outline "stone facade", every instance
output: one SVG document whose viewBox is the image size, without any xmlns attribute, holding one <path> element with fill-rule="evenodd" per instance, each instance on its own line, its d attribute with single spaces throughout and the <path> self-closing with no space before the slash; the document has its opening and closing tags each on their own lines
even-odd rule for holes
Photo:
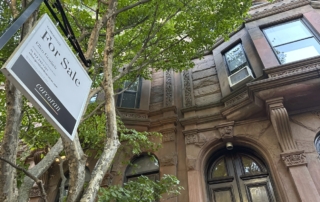
<svg viewBox="0 0 320 202">
<path fill-rule="evenodd" d="M 247 148 L 264 161 L 271 178 L 276 201 L 289 202 L 308 201 L 320 201 L 320 161 L 313 142 L 320 129 L 320 57 L 314 57 L 282 65 L 281 66 L 261 29 L 265 27 L 300 18 L 310 25 L 310 28 L 316 36 L 320 35 L 320 5 L 318 1 L 296 0 L 278 0 L 271 4 L 264 1 L 257 1 L 250 11 L 251 16 L 242 27 L 230 35 L 230 41 L 218 40 L 211 53 L 200 59 L 193 60 L 195 67 L 178 73 L 170 71 L 162 72 L 153 72 L 151 81 L 143 81 L 141 98 L 146 104 L 141 105 L 140 109 L 119 109 L 125 124 L 138 130 L 157 131 L 163 133 L 162 148 L 154 154 L 159 159 L 160 167 L 160 176 L 164 174 L 172 174 L 178 177 L 185 189 L 180 196 L 167 200 L 178 202 L 207 202 L 210 198 L 208 191 L 206 175 L 206 167 L 211 157 L 218 151 L 225 147 L 226 142 L 231 142 L 235 148 Z M 238 42 L 241 42 L 255 79 L 236 89 L 231 89 L 228 80 L 229 73 L 223 54 Z M 126 167 L 119 162 L 124 158 L 128 158 L 120 155 L 114 163 L 112 184 L 123 184 L 123 177 Z M 55 184 L 50 182 L 48 186 L 52 193 L 56 193 Z M 59 174 L 51 173 L 49 177 Z M 93 168 L 89 161 L 89 169 Z"/>
</svg>

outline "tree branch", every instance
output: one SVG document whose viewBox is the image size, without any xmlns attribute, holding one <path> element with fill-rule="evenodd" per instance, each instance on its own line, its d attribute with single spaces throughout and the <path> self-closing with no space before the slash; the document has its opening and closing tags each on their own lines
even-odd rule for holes
<svg viewBox="0 0 320 202">
<path fill-rule="evenodd" d="M 42 180 L 38 179 L 37 177 L 33 175 L 25 169 L 18 166 L 8 160 L 7 160 L 4 158 L 0 157 L 0 161 L 1 160 L 9 164 L 13 167 L 23 172 L 29 177 L 35 181 L 39 188 L 41 192 L 41 197 L 45 200 L 43 201 L 47 202 L 46 196 L 48 195 L 46 194 Z"/>
<path fill-rule="evenodd" d="M 146 16 L 146 17 L 142 19 L 142 20 L 130 25 L 124 27 L 120 29 L 115 31 L 114 34 L 115 35 L 117 35 L 121 33 L 122 31 L 133 28 L 140 24 L 144 22 L 148 19 L 148 16 Z"/>
<path fill-rule="evenodd" d="M 65 160 L 63 159 L 59 156 L 59 166 L 60 176 L 62 180 L 60 186 L 60 197 L 59 195 L 60 201 L 64 201 L 63 200 L 64 195 L 63 194 L 65 186 L 65 183 L 67 179 L 64 174 L 63 168 L 63 164 Z"/>
<path fill-rule="evenodd" d="M 114 15 L 118 15 L 120 13 L 128 10 L 140 5 L 151 1 L 152 0 L 142 0 L 138 2 L 122 8 L 118 10 L 114 13 Z"/>
</svg>

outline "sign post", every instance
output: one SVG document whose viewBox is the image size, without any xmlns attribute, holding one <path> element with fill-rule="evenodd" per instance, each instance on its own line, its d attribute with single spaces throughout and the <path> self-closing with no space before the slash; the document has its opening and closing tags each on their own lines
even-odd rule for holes
<svg viewBox="0 0 320 202">
<path fill-rule="evenodd" d="M 7 61 L 1 70 L 6 76 L 31 102 L 61 134 L 73 140 L 77 128 L 83 113 L 90 89 L 92 81 L 55 26 L 46 13 L 38 22 L 34 28 L 24 40 L 20 44 L 15 51 Z"/>
</svg>

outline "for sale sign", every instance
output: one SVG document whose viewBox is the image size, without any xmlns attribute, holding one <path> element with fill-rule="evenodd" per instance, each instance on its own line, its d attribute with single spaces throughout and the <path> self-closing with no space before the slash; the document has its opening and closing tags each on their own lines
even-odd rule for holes
<svg viewBox="0 0 320 202">
<path fill-rule="evenodd" d="M 55 26 L 47 15 L 45 14 L 39 21 L 30 34 L 20 44 L 1 70 L 6 76 L 38 109 L 59 132 L 73 140 L 76 130 L 83 112 L 90 89 L 92 81 Z"/>
</svg>

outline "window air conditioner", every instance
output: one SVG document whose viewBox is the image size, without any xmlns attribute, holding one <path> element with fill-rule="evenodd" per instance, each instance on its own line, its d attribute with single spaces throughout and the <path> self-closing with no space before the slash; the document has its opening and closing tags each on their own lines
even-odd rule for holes
<svg viewBox="0 0 320 202">
<path fill-rule="evenodd" d="M 251 69 L 247 66 L 244 67 L 238 71 L 234 73 L 228 77 L 230 87 L 233 89 L 234 89 L 254 79 Z"/>
</svg>

